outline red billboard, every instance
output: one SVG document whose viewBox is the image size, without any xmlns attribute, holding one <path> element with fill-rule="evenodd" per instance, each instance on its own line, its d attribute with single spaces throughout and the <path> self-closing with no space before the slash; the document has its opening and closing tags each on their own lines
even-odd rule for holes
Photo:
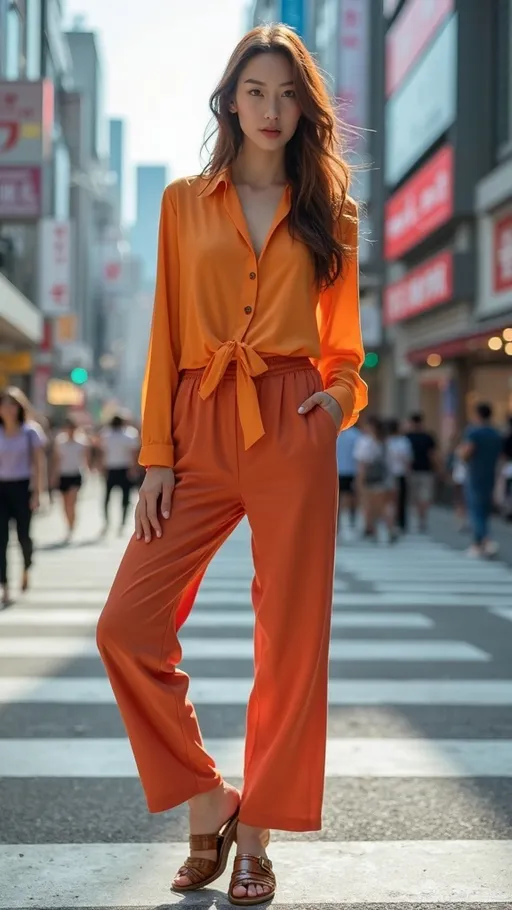
<svg viewBox="0 0 512 910">
<path fill-rule="evenodd" d="M 495 293 L 512 290 L 512 214 L 508 213 L 495 221 L 494 226 L 493 249 L 493 289 Z"/>
<path fill-rule="evenodd" d="M 387 261 L 398 258 L 421 241 L 451 218 L 453 214 L 453 175 L 454 155 L 452 146 L 444 146 L 396 193 L 390 198 L 385 208 L 384 233 L 384 256 Z"/>
<path fill-rule="evenodd" d="M 398 87 L 422 52 L 428 45 L 441 24 L 454 11 L 454 0 L 409 0 L 395 22 L 389 30 L 386 40 L 386 95 L 391 95 Z"/>
<path fill-rule="evenodd" d="M 453 255 L 447 251 L 433 257 L 425 263 L 409 272 L 404 278 L 387 287 L 384 293 L 384 323 L 388 325 L 400 322 L 432 308 L 442 303 L 448 302 L 453 297 Z"/>
<path fill-rule="evenodd" d="M 12 167 L 0 166 L 0 219 L 36 219 L 40 217 L 42 204 L 41 193 L 42 189 L 41 182 L 41 170 L 37 167 Z"/>
</svg>

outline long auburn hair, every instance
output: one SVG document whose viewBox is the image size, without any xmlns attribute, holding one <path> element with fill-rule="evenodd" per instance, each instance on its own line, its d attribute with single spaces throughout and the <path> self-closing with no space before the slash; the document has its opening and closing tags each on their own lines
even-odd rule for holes
<svg viewBox="0 0 512 910">
<path fill-rule="evenodd" d="M 349 167 L 343 158 L 339 140 L 335 113 L 325 84 L 312 56 L 295 32 L 283 24 L 257 26 L 241 39 L 229 59 L 225 72 L 210 98 L 210 108 L 216 121 L 216 142 L 209 162 L 201 174 L 211 180 L 233 163 L 241 149 L 244 137 L 237 115 L 228 109 L 234 98 L 241 73 L 249 61 L 258 54 L 274 52 L 285 55 L 292 64 L 294 84 L 301 113 L 296 132 L 285 148 L 285 168 L 291 190 L 290 233 L 304 242 L 311 252 L 317 285 L 324 288 L 332 285 L 341 273 L 344 259 L 351 252 L 343 243 L 337 224 L 344 205 L 349 185 Z"/>
</svg>

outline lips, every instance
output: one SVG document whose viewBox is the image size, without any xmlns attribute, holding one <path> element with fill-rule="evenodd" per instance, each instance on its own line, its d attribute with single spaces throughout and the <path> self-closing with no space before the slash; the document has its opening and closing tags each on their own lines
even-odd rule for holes
<svg viewBox="0 0 512 910">
<path fill-rule="evenodd" d="M 277 129 L 262 129 L 261 131 L 262 133 L 271 137 L 276 137 L 280 135 L 281 131 Z"/>
</svg>

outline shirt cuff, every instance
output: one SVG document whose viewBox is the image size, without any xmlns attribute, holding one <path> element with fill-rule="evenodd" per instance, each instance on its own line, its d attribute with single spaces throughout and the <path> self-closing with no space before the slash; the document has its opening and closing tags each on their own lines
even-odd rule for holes
<svg viewBox="0 0 512 910">
<path fill-rule="evenodd" d="M 351 426 L 356 422 L 358 415 L 354 410 L 354 398 L 352 394 L 346 387 L 337 385 L 323 390 L 328 394 L 335 399 L 341 408 L 343 413 L 343 417 L 338 432 L 346 429 Z"/>
<path fill-rule="evenodd" d="M 174 447 L 170 444 L 148 444 L 141 447 L 138 460 L 141 465 L 145 467 L 158 466 L 172 468 L 174 467 Z"/>
</svg>

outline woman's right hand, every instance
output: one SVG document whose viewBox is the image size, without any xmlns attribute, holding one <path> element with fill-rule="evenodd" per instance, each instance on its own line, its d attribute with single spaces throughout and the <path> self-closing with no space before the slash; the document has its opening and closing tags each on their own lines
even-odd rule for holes
<svg viewBox="0 0 512 910">
<path fill-rule="evenodd" d="M 168 518 L 170 514 L 172 493 L 175 485 L 175 479 L 173 469 L 165 467 L 154 466 L 148 468 L 143 482 L 140 488 L 138 502 L 135 513 L 135 527 L 137 541 L 144 537 L 146 544 L 151 541 L 153 530 L 158 538 L 162 536 L 162 529 L 159 521 L 157 507 L 159 498 L 161 495 L 161 512 L 164 518 Z"/>
</svg>

